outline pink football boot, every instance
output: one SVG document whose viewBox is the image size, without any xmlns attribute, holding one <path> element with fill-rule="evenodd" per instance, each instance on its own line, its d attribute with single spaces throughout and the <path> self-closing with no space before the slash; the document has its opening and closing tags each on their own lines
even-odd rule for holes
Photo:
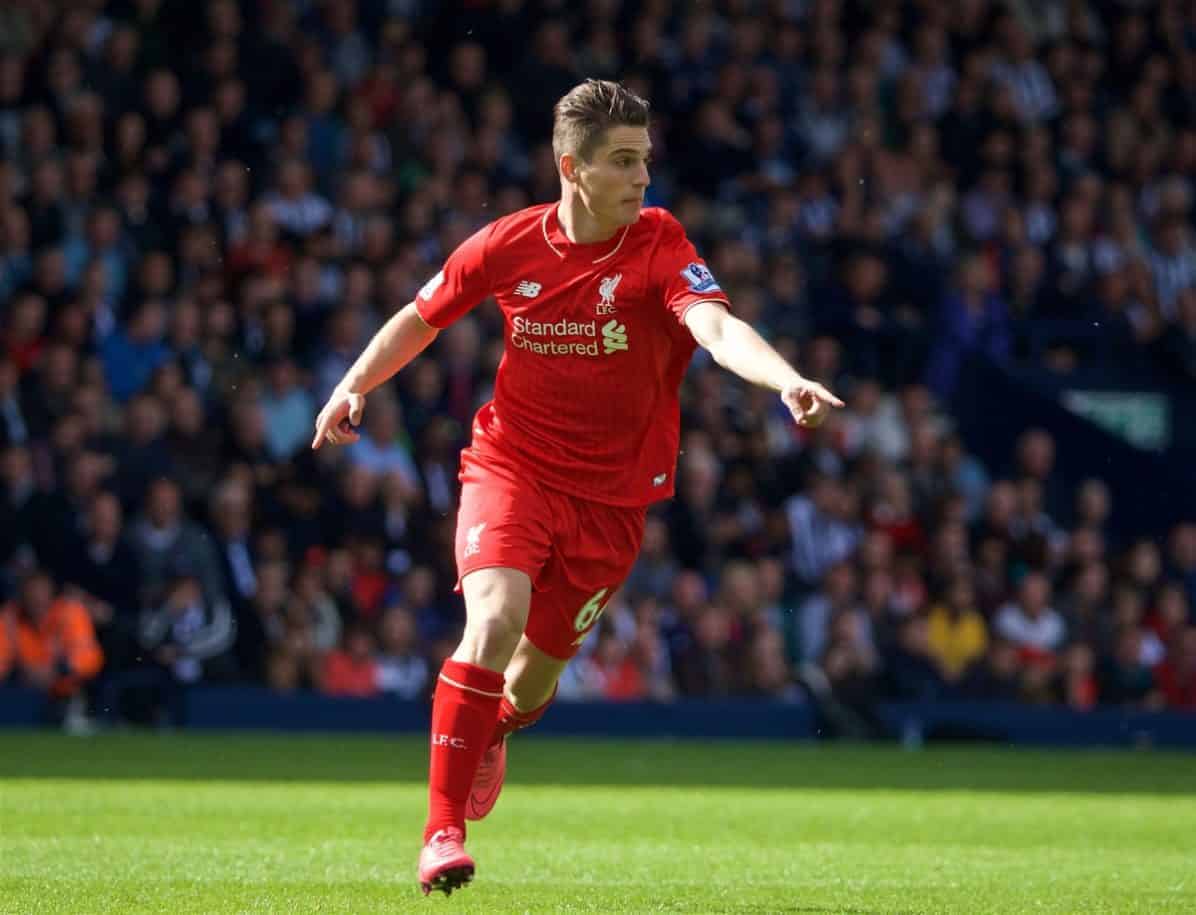
<svg viewBox="0 0 1196 915">
<path fill-rule="evenodd" d="M 446 895 L 472 881 L 476 864 L 463 847 L 464 833 L 455 827 L 449 827 L 440 830 L 431 836 L 421 851 L 418 871 L 420 884 L 425 896 L 435 890 L 442 890 Z"/>
<path fill-rule="evenodd" d="M 473 779 L 470 794 L 466 804 L 466 819 L 471 820 L 480 820 L 487 816 L 494 807 L 502 789 L 505 777 L 507 756 L 506 737 L 490 746 L 484 754 Z"/>
</svg>

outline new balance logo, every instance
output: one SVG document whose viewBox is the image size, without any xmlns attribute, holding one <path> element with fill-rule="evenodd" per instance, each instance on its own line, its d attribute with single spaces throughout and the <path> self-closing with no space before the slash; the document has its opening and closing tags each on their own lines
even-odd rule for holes
<svg viewBox="0 0 1196 915">
<path fill-rule="evenodd" d="M 455 737 L 445 734 L 432 734 L 432 746 L 450 747 L 450 748 L 463 750 L 467 748 L 465 741 L 461 738 Z"/>
<path fill-rule="evenodd" d="M 464 557 L 470 557 L 480 552 L 480 537 L 486 526 L 486 522 L 482 522 L 467 529 L 466 536 L 466 546 L 464 552 Z"/>
<path fill-rule="evenodd" d="M 604 277 L 601 281 L 599 287 L 600 302 L 596 306 L 595 311 L 597 315 L 601 316 L 615 314 L 616 310 L 614 301 L 615 291 L 622 278 L 621 273 L 610 277 Z"/>
<path fill-rule="evenodd" d="M 667 479 L 667 473 L 662 473 L 657 475 L 653 478 L 652 485 L 655 487 L 663 485 Z"/>
<path fill-rule="evenodd" d="M 538 296 L 542 289 L 542 284 L 525 280 L 518 283 L 515 289 L 515 294 L 521 296 L 529 298 L 534 298 Z"/>
<path fill-rule="evenodd" d="M 629 350 L 626 326 L 613 319 L 602 326 L 604 353 L 609 354 L 618 351 L 625 351 Z"/>
</svg>

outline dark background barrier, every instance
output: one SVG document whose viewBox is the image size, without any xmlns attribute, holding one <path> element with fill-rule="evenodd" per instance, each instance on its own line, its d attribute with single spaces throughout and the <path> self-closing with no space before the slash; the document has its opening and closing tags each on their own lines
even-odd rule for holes
<svg viewBox="0 0 1196 915">
<path fill-rule="evenodd" d="M 1105 708 L 1082 712 L 1053 708 L 1041 708 L 1012 703 L 943 702 L 939 703 L 886 703 L 879 706 L 880 718 L 908 744 L 931 740 L 986 740 L 1035 746 L 1099 746 L 1196 748 L 1196 715 L 1171 712 L 1144 712 L 1132 709 Z"/>
<path fill-rule="evenodd" d="M 1042 746 L 1149 746 L 1196 749 L 1196 715 L 1109 708 L 1083 712 L 1010 703 L 944 702 L 936 703 L 882 703 L 878 713 L 893 737 L 913 746 L 929 740 L 989 741 Z M 538 734 L 563 736 L 810 739 L 819 737 L 816 712 L 810 705 L 727 700 L 718 702 L 686 701 L 669 704 L 643 703 L 558 703 L 536 727 Z M 427 704 L 386 699 L 332 698 L 313 693 L 279 695 L 263 688 L 214 687 L 191 690 L 186 701 L 188 728 L 207 730 L 254 730 L 426 733 L 429 721 Z M 0 688 L 0 727 L 32 727 L 40 724 L 44 703 L 35 691 Z"/>
<path fill-rule="evenodd" d="M 536 726 L 536 733 L 575 736 L 612 737 L 679 737 L 807 739 L 816 736 L 815 715 L 810 706 L 741 700 L 660 703 L 560 702 Z M 202 688 L 188 694 L 188 728 L 224 729 L 228 728 L 386 731 L 427 733 L 430 724 L 429 705 L 390 699 L 343 699 L 310 694 L 279 696 L 261 688 Z"/>
</svg>

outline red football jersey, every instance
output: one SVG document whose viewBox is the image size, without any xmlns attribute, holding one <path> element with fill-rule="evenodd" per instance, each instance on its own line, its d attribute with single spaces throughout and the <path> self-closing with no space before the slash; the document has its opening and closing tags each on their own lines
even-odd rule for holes
<svg viewBox="0 0 1196 915">
<path fill-rule="evenodd" d="M 473 425 L 472 449 L 483 459 L 488 452 L 507 457 L 547 486 L 611 505 L 638 506 L 672 496 L 680 432 L 678 389 L 697 343 L 682 322 L 686 310 L 701 301 L 729 303 L 674 216 L 659 208 L 644 208 L 639 219 L 607 241 L 591 244 L 572 244 L 560 228 L 556 203 L 526 209 L 494 221 L 461 244 L 417 296 L 416 305 L 426 323 L 442 329 L 493 294 L 505 318 L 505 352 L 497 374 L 493 400 L 479 410 Z"/>
</svg>

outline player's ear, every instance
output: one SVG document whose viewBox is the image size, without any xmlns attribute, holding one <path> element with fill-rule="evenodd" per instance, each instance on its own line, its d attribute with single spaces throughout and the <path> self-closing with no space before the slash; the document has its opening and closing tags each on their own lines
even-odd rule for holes
<svg viewBox="0 0 1196 915">
<path fill-rule="evenodd" d="M 561 175 L 568 181 L 572 183 L 577 183 L 578 179 L 578 159 L 571 154 L 566 153 L 561 156 L 559 164 Z"/>
</svg>

